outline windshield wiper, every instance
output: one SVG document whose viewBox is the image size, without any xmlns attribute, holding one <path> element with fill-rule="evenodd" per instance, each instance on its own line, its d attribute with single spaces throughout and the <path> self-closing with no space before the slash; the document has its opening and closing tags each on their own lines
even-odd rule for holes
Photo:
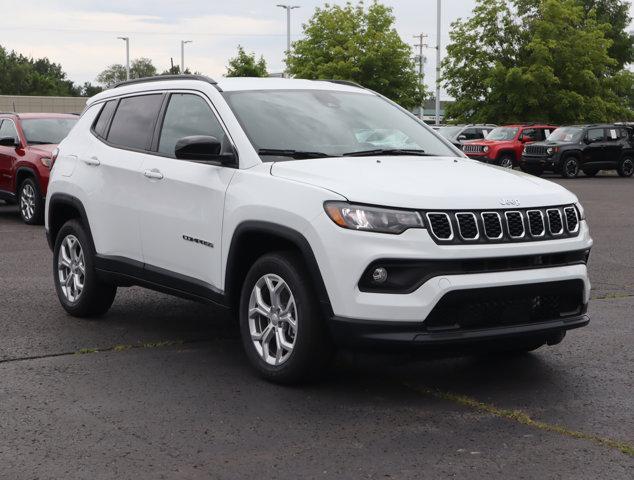
<svg viewBox="0 0 634 480">
<path fill-rule="evenodd" d="M 424 150 L 420 149 L 375 149 L 373 150 L 357 151 L 345 153 L 341 156 L 374 156 L 403 155 L 426 156 L 435 156 L 432 154 L 427 154 Z"/>
<path fill-rule="evenodd" d="M 332 156 L 321 152 L 316 152 L 293 150 L 262 148 L 258 150 L 258 155 L 273 156 L 291 157 L 297 159 L 324 158 Z"/>
</svg>

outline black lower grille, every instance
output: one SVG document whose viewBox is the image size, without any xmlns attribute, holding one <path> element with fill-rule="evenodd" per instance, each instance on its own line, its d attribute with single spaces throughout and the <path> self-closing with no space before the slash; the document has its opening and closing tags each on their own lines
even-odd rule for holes
<svg viewBox="0 0 634 480">
<path fill-rule="evenodd" d="M 580 280 L 569 280 L 565 281 L 513 286 L 462 290 L 446 293 L 425 320 L 425 326 L 428 331 L 453 330 L 467 330 L 533 323 L 571 317 L 581 314 L 584 306 L 583 301 L 584 283 Z"/>
</svg>

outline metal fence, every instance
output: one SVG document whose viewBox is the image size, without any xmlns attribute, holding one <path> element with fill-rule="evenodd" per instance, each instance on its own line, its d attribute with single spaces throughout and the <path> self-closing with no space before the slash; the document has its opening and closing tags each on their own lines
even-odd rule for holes
<svg viewBox="0 0 634 480">
<path fill-rule="evenodd" d="M 0 111 L 5 112 L 11 112 L 26 113 L 35 112 L 58 113 L 81 113 L 86 105 L 87 97 L 66 97 L 44 96 L 24 96 L 0 95 Z"/>
</svg>

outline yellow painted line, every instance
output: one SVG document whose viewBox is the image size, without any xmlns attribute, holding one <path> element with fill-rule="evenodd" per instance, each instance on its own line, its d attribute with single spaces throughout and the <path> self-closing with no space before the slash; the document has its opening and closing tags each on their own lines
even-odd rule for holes
<svg viewBox="0 0 634 480">
<path fill-rule="evenodd" d="M 560 425 L 552 424 L 533 419 L 526 413 L 519 410 L 502 409 L 465 395 L 461 395 L 426 387 L 422 387 L 406 383 L 405 384 L 408 388 L 422 394 L 431 396 L 457 404 L 501 418 L 544 431 L 564 435 L 572 438 L 589 441 L 602 446 L 617 450 L 627 455 L 634 457 L 634 445 L 624 442 L 596 435 L 573 430 Z"/>
</svg>

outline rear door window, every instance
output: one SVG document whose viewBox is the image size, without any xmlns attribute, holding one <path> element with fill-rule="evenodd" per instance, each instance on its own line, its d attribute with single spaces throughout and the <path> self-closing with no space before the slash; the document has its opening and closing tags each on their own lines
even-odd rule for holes
<svg viewBox="0 0 634 480">
<path fill-rule="evenodd" d="M 112 100 L 107 102 L 103 105 L 98 117 L 95 123 L 94 127 L 94 131 L 98 136 L 102 138 L 106 138 L 108 125 L 116 106 L 118 100 Z"/>
<path fill-rule="evenodd" d="M 114 115 L 110 129 L 107 138 L 108 142 L 122 147 L 140 150 L 145 150 L 149 149 L 150 144 L 157 117 L 162 103 L 163 98 L 163 94 L 151 94 L 142 96 L 126 97 L 121 99 Z"/>
<path fill-rule="evenodd" d="M 464 135 L 466 138 L 466 140 L 472 140 L 480 138 L 482 138 L 479 133 L 477 129 L 473 128 L 468 128 L 463 131 L 461 135 Z"/>
</svg>

